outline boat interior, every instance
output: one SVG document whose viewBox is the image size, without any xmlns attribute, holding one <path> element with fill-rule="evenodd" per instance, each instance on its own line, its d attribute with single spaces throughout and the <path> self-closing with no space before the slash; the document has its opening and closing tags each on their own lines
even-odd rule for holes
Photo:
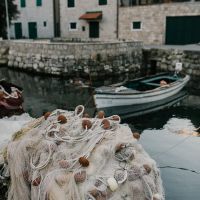
<svg viewBox="0 0 200 200">
<path fill-rule="evenodd" d="M 131 89 L 139 91 L 143 91 L 152 90 L 161 86 L 163 86 L 160 84 L 168 85 L 176 81 L 181 78 L 175 76 L 171 76 L 167 75 L 169 76 L 162 76 L 154 77 L 147 79 L 144 78 L 140 80 L 131 81 L 127 81 L 123 86 L 128 88 Z"/>
</svg>

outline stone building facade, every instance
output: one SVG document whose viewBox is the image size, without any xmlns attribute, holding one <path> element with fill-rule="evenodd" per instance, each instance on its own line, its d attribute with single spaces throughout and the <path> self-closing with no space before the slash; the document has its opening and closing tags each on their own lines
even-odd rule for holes
<svg viewBox="0 0 200 200">
<path fill-rule="evenodd" d="M 175 41 L 170 44 L 178 44 L 197 43 L 200 39 L 200 2 L 190 1 L 192 2 L 168 3 L 161 3 L 154 5 L 133 5 L 135 1 L 129 1 L 129 5 L 126 1 L 120 6 L 119 11 L 119 38 L 122 39 L 137 41 L 141 41 L 145 44 L 166 44 L 171 42 L 167 42 L 167 38 Z M 167 21 L 171 22 L 169 21 L 174 19 L 174 25 L 170 25 L 170 27 L 167 27 Z M 179 41 L 181 37 L 186 37 Z M 183 29 L 188 26 L 187 30 Z M 192 39 L 197 38 L 193 41 Z"/>
<path fill-rule="evenodd" d="M 112 40 L 117 38 L 117 0 L 83 0 L 85 1 L 77 0 L 60 0 L 60 12 L 61 34 L 62 38 L 78 40 Z"/>
<path fill-rule="evenodd" d="M 17 19 L 12 21 L 10 29 L 11 37 L 16 39 L 27 38 L 33 39 L 38 38 L 50 38 L 54 37 L 54 4 L 52 0 L 32 0 L 34 1 L 28 0 L 15 0 L 15 4 L 18 6 L 19 14 L 18 18 Z"/>
</svg>

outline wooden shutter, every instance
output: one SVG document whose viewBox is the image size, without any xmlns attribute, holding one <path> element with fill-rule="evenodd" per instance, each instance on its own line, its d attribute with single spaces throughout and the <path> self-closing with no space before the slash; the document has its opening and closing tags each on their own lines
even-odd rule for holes
<svg viewBox="0 0 200 200">
<path fill-rule="evenodd" d="M 22 0 L 20 1 L 21 7 L 26 7 L 26 0 Z"/>
<path fill-rule="evenodd" d="M 36 5 L 38 6 L 42 6 L 42 0 L 36 0 Z"/>
</svg>

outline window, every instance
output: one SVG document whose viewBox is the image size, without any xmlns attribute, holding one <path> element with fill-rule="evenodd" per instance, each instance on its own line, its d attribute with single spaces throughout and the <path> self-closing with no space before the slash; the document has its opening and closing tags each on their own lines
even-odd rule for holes
<svg viewBox="0 0 200 200">
<path fill-rule="evenodd" d="M 68 7 L 75 7 L 75 0 L 68 0 Z"/>
<path fill-rule="evenodd" d="M 69 30 L 77 30 L 77 23 L 75 22 L 71 22 L 69 28 Z"/>
<path fill-rule="evenodd" d="M 82 26 L 82 31 L 85 31 L 85 26 Z"/>
<path fill-rule="evenodd" d="M 43 23 L 44 28 L 45 27 L 47 26 L 47 22 L 45 20 Z"/>
<path fill-rule="evenodd" d="M 42 0 L 36 0 L 36 5 L 38 6 L 42 6 Z"/>
<path fill-rule="evenodd" d="M 99 0 L 99 5 L 107 5 L 107 0 Z"/>
<path fill-rule="evenodd" d="M 140 30 L 141 28 L 141 22 L 140 21 L 136 21 L 132 23 L 132 29 L 135 30 Z"/>
<path fill-rule="evenodd" d="M 21 0 L 20 3 L 21 7 L 26 7 L 26 0 Z"/>
</svg>

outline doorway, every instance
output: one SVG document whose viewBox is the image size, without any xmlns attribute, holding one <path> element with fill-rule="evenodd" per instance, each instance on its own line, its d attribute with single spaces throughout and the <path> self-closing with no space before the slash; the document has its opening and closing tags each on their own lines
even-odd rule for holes
<svg viewBox="0 0 200 200">
<path fill-rule="evenodd" d="M 37 23 L 35 22 L 30 22 L 28 23 L 29 37 L 31 39 L 36 39 L 37 37 Z"/>
<path fill-rule="evenodd" d="M 180 45 L 191 44 L 199 43 L 200 41 L 200 25 L 199 27 L 200 21 L 200 16 L 180 16 L 176 17 L 167 17 L 166 20 L 166 44 Z"/>
<path fill-rule="evenodd" d="M 89 24 L 89 37 L 92 38 L 99 38 L 99 22 L 95 21 L 90 21 Z"/>
<path fill-rule="evenodd" d="M 22 23 L 16 23 L 14 24 L 15 32 L 15 39 L 21 39 L 22 37 Z"/>
</svg>

